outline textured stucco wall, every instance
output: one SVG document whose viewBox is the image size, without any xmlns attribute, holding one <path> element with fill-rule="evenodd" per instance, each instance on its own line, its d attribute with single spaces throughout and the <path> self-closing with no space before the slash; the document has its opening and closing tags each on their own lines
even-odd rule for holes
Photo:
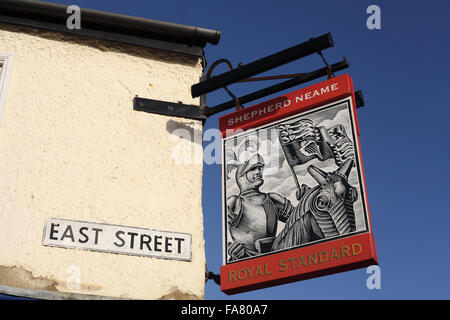
<svg viewBox="0 0 450 320">
<path fill-rule="evenodd" d="M 182 55 L 87 39 L 0 24 L 0 52 L 13 53 L 14 59 L 6 103 L 0 127 L 0 286 L 7 286 L 114 297 L 146 299 L 202 299 L 204 294 L 204 270 L 205 262 L 201 197 L 202 162 L 176 164 L 173 154 L 180 142 L 186 148 L 201 153 L 201 143 L 177 137 L 170 133 L 181 126 L 201 136 L 201 122 L 167 117 L 132 110 L 132 100 L 134 96 L 198 105 L 198 99 L 191 99 L 189 87 L 198 81 L 202 71 L 201 59 Z M 43 226 L 48 217 L 146 228 L 192 234 L 192 258 L 190 262 L 42 246 Z M 67 285 L 71 265 L 79 266 L 81 273 L 81 289 L 69 289 Z"/>
</svg>

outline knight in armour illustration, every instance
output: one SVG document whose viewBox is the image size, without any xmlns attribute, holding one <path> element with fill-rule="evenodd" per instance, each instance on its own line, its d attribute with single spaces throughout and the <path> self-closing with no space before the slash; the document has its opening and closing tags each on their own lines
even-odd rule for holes
<svg viewBox="0 0 450 320">
<path fill-rule="evenodd" d="M 272 251 L 272 246 L 276 238 L 276 234 L 278 221 L 286 222 L 291 215 L 295 213 L 296 209 L 286 197 L 274 192 L 265 193 L 259 190 L 264 183 L 263 176 L 263 172 L 265 165 L 264 160 L 260 154 L 256 153 L 241 164 L 232 150 L 227 150 L 228 154 L 232 159 L 228 164 L 227 168 L 228 174 L 235 168 L 235 179 L 240 191 L 239 195 L 234 195 L 227 198 L 227 214 L 228 228 L 234 241 L 229 245 L 228 250 L 231 259 L 238 259 L 267 252 Z M 308 239 L 319 239 L 323 237 L 316 222 L 310 219 L 313 216 L 308 216 L 300 220 L 306 219 L 309 235 Z"/>
<path fill-rule="evenodd" d="M 353 204 L 357 198 L 357 190 L 348 183 L 348 178 L 353 165 L 353 149 L 349 147 L 348 139 L 343 128 L 339 125 L 340 134 L 334 134 L 336 127 L 327 130 L 323 127 L 315 128 L 310 120 L 289 125 L 279 126 L 278 133 L 284 154 L 290 166 L 303 164 L 315 158 L 322 160 L 326 157 L 333 158 L 339 167 L 333 172 L 325 172 L 312 164 L 307 167 L 307 172 L 319 184 L 311 187 L 304 184 L 300 185 L 294 176 L 298 188 L 296 197 L 299 202 L 295 207 L 287 197 L 275 192 L 263 192 L 259 189 L 264 185 L 264 159 L 258 151 L 259 145 L 257 140 L 244 139 L 237 149 L 237 155 L 232 149 L 226 149 L 226 168 L 227 180 L 233 170 L 239 194 L 230 196 L 226 199 L 227 227 L 232 239 L 228 242 L 227 250 L 231 261 L 287 248 L 330 237 L 338 236 L 356 230 Z M 242 161 L 238 160 L 239 155 L 250 150 L 254 153 Z M 284 222 L 284 228 L 277 234 L 278 222 Z"/>
<path fill-rule="evenodd" d="M 293 213 L 294 208 L 288 199 L 276 193 L 263 193 L 259 189 L 264 182 L 263 178 L 264 160 L 259 154 L 255 154 L 252 158 L 237 166 L 236 173 L 235 172 L 236 181 L 240 191 L 239 195 L 230 196 L 227 200 L 227 211 L 228 227 L 234 242 L 228 247 L 228 252 L 233 259 L 256 255 L 260 253 L 269 251 L 276 234 L 278 220 L 285 222 L 289 216 Z"/>
</svg>

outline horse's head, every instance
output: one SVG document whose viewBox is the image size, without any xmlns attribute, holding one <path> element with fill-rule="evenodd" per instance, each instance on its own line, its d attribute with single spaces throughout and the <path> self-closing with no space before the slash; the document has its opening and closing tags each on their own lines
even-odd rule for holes
<svg viewBox="0 0 450 320">
<path fill-rule="evenodd" d="M 318 191 L 314 193 L 314 197 L 310 199 L 309 208 L 316 218 L 328 214 L 330 215 L 339 234 L 350 232 L 355 230 L 355 221 L 353 208 L 353 204 L 357 199 L 357 190 L 348 183 L 348 178 L 354 163 L 352 159 L 348 159 L 334 172 L 325 172 L 311 164 L 307 169 L 309 173 L 319 184 Z"/>
</svg>

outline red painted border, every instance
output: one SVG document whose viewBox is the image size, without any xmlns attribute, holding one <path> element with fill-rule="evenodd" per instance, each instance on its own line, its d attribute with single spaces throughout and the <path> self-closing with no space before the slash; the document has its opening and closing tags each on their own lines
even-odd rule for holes
<svg viewBox="0 0 450 320">
<path fill-rule="evenodd" d="M 280 252 L 261 257 L 226 265 L 220 268 L 221 282 L 221 290 L 227 294 L 234 294 L 288 283 L 355 269 L 371 265 L 378 264 L 374 240 L 371 233 L 365 233 L 336 240 Z"/>
<path fill-rule="evenodd" d="M 378 263 L 375 242 L 372 231 L 372 226 L 368 204 L 366 186 L 359 138 L 360 132 L 357 118 L 353 82 L 349 74 L 342 75 L 238 111 L 219 117 L 219 127 L 223 138 L 234 134 L 236 130 L 248 130 L 272 122 L 351 96 L 356 129 L 362 178 L 365 194 L 365 201 L 369 225 L 368 232 L 322 243 L 284 251 L 229 264 L 221 267 L 221 290 L 228 294 L 232 294 L 269 287 L 364 267 Z M 314 254 L 319 255 L 317 264 L 313 259 L 311 265 L 292 268 L 293 264 L 298 263 L 301 255 L 307 260 L 308 255 L 314 256 Z M 333 250 L 339 251 L 344 248 L 344 257 L 334 255 L 332 260 L 320 261 L 320 257 L 324 258 L 326 251 L 330 256 Z M 358 254 L 345 255 L 347 247 L 351 248 L 362 248 Z"/>
<path fill-rule="evenodd" d="M 308 110 L 318 106 L 338 100 L 350 95 L 354 95 L 352 81 L 349 75 L 345 74 L 290 93 L 261 103 L 223 116 L 219 118 L 219 127 L 223 137 L 231 134 L 230 130 L 238 130 L 236 129 L 246 130 L 252 128 L 290 116 L 294 114 Z"/>
</svg>

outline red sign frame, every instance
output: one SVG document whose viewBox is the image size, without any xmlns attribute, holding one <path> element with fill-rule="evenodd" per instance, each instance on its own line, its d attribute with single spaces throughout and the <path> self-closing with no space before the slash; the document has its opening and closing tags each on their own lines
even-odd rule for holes
<svg viewBox="0 0 450 320">
<path fill-rule="evenodd" d="M 345 74 L 256 105 L 220 117 L 219 126 L 223 139 L 233 136 L 238 129 L 245 131 L 255 128 L 344 99 L 350 99 L 356 133 L 356 140 L 361 176 L 361 182 L 364 187 L 364 200 L 368 222 L 367 231 L 337 239 L 285 250 L 223 265 L 220 270 L 221 278 L 221 290 L 227 294 L 233 294 L 292 282 L 378 264 L 378 261 L 367 199 L 364 174 L 361 157 L 359 137 L 359 129 L 356 114 L 355 99 L 352 79 L 349 75 Z"/>
</svg>

